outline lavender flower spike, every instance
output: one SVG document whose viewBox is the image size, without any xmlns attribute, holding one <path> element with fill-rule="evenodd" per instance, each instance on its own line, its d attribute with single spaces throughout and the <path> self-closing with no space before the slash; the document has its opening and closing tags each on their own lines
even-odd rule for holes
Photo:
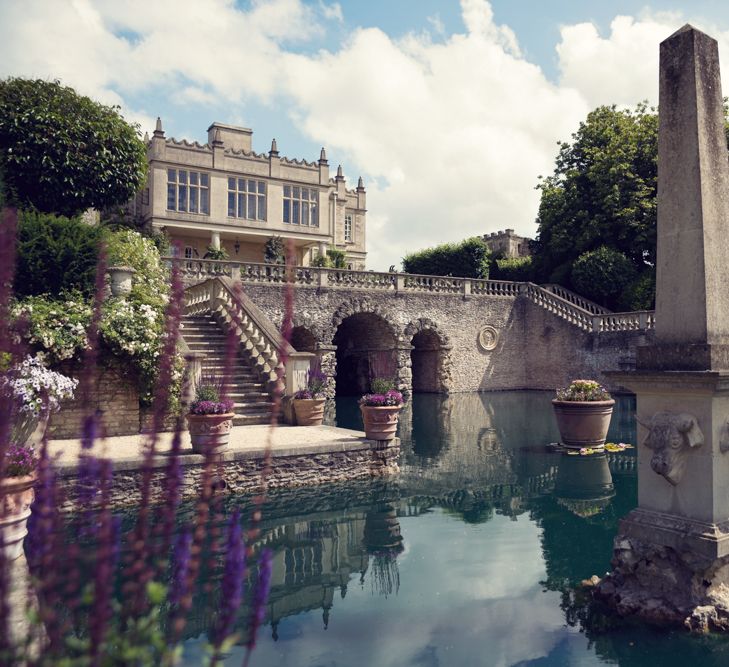
<svg viewBox="0 0 729 667">
<path fill-rule="evenodd" d="M 191 553 L 192 539 L 192 534 L 186 530 L 178 536 L 175 544 L 172 576 L 168 594 L 168 600 L 171 605 L 178 605 L 187 594 L 187 584 Z"/>
<path fill-rule="evenodd" d="M 269 593 L 272 567 L 272 551 L 269 549 L 264 549 L 261 554 L 258 565 L 259 570 L 257 583 L 254 591 L 252 603 L 252 612 L 250 622 L 248 643 L 243 665 L 247 666 L 252 652 L 255 647 L 257 632 L 264 619 L 265 611 L 265 606 Z"/>
<path fill-rule="evenodd" d="M 245 574 L 245 554 L 239 510 L 235 510 L 230 519 L 226 549 L 224 573 L 221 584 L 221 590 L 224 596 L 213 633 L 212 640 L 214 648 L 214 659 L 211 664 L 216 665 L 216 660 L 220 658 L 219 651 L 222 644 L 231 633 L 232 626 L 243 598 L 243 581 Z"/>
</svg>

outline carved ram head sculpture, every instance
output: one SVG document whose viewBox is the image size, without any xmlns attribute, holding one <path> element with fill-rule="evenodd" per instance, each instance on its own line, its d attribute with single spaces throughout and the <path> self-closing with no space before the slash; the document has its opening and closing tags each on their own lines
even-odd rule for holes
<svg viewBox="0 0 729 667">
<path fill-rule="evenodd" d="M 701 446 L 704 442 L 704 437 L 694 416 L 684 413 L 658 412 L 652 417 L 648 423 L 640 422 L 649 432 L 643 444 L 654 452 L 650 462 L 651 467 L 656 473 L 662 475 L 671 485 L 677 485 L 682 477 L 688 452 L 692 448 Z"/>
</svg>

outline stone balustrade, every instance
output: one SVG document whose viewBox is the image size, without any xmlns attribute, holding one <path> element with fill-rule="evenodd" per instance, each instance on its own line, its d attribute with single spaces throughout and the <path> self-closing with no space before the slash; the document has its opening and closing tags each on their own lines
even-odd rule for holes
<svg viewBox="0 0 729 667">
<path fill-rule="evenodd" d="M 390 272 L 358 271 L 313 267 L 292 267 L 288 269 L 282 265 L 237 262 L 224 260 L 182 260 L 180 264 L 183 277 L 191 286 L 216 277 L 252 284 L 282 284 L 290 280 L 297 286 L 396 293 L 421 293 L 483 297 L 511 297 L 524 296 L 537 305 L 588 332 L 601 333 L 623 331 L 645 331 L 654 329 L 655 321 L 654 311 L 615 313 L 560 286 L 550 284 L 542 286 L 531 283 L 444 276 L 433 276 Z M 188 308 L 198 308 L 196 298 L 205 307 L 206 296 L 204 291 L 188 289 Z"/>
</svg>

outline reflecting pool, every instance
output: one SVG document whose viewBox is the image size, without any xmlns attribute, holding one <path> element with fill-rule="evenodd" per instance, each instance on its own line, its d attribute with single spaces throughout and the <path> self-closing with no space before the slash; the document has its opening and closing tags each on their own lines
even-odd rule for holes
<svg viewBox="0 0 729 667">
<path fill-rule="evenodd" d="M 609 628 L 611 619 L 587 611 L 579 581 L 607 571 L 618 520 L 636 505 L 635 451 L 587 457 L 566 456 L 545 446 L 558 439 L 548 393 L 508 392 L 491 394 L 417 395 L 403 412 L 400 430 L 403 446 L 400 476 L 392 480 L 293 490 L 273 494 L 265 507 L 261 542 L 274 550 L 273 586 L 252 666 L 312 667 L 524 665 L 720 665 L 729 665 L 729 641 L 719 637 L 700 638 L 627 624 Z M 220 598 L 216 584 L 198 595 L 186 631 L 183 663 L 197 666 Z M 610 441 L 635 443 L 634 399 L 618 398 L 609 436 Z M 355 400 L 338 401 L 336 422 L 344 427 L 362 428 Z M 235 646 L 225 665 L 239 665 L 243 650 Z M 228 502 L 250 512 L 247 499 L 235 498 Z M 243 634 L 249 612 L 245 608 L 238 619 Z"/>
</svg>

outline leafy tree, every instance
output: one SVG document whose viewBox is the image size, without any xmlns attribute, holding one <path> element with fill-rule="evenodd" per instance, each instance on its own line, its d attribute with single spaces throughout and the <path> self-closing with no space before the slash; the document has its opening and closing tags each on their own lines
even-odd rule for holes
<svg viewBox="0 0 729 667">
<path fill-rule="evenodd" d="M 280 236 L 271 236 L 266 242 L 264 248 L 264 262 L 267 264 L 285 264 L 285 248 L 283 240 Z"/>
<path fill-rule="evenodd" d="M 590 299 L 605 305 L 614 310 L 620 310 L 622 293 L 635 277 L 637 272 L 635 266 L 623 253 L 606 246 L 602 246 L 596 250 L 583 253 L 575 262 L 572 269 L 572 282 L 577 292 Z"/>
<path fill-rule="evenodd" d="M 447 243 L 412 253 L 403 258 L 402 263 L 404 272 L 409 273 L 429 275 L 454 276 L 476 278 L 488 278 L 490 259 L 489 249 L 481 237 L 473 237 L 458 243 Z"/>
<path fill-rule="evenodd" d="M 66 218 L 42 213 L 23 211 L 19 214 L 17 259 L 14 286 L 17 297 L 43 294 L 58 295 L 64 292 L 77 290 L 88 296 L 93 292 L 99 244 L 104 232 L 103 228 L 86 224 L 77 218 Z"/>
<path fill-rule="evenodd" d="M 561 143 L 553 175 L 543 179 L 537 187 L 542 192 L 537 222 L 539 226 L 533 262 L 537 281 L 558 283 L 579 290 L 572 277 L 585 275 L 582 271 L 572 272 L 577 259 L 604 246 L 622 254 L 633 267 L 633 275 L 642 274 L 655 262 L 656 231 L 657 145 L 658 118 L 655 110 L 642 103 L 633 110 L 619 110 L 614 106 L 601 106 L 590 113 L 573 136 L 571 143 Z"/>
<path fill-rule="evenodd" d="M 533 280 L 533 275 L 532 256 L 525 257 L 501 258 L 493 260 L 491 265 L 490 278 L 497 280 L 524 281 L 529 281 Z"/>
<path fill-rule="evenodd" d="M 118 108 L 102 105 L 55 81 L 8 78 L 0 82 L 0 168 L 3 172 L 8 198 L 19 207 L 32 208 L 42 212 L 73 216 L 91 207 L 98 209 L 124 204 L 139 190 L 146 178 L 146 152 L 136 127 L 126 122 L 119 114 Z"/>
</svg>

